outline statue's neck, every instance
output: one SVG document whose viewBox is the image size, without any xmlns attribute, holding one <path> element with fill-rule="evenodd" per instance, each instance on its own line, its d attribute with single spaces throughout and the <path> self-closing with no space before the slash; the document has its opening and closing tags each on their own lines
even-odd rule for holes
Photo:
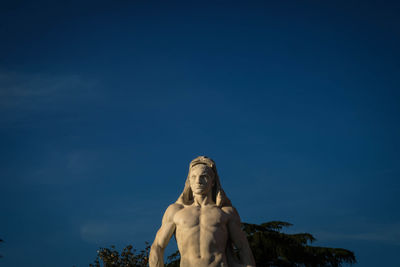
<svg viewBox="0 0 400 267">
<path fill-rule="evenodd" d="M 213 200 L 212 199 L 212 195 L 210 191 L 209 193 L 204 195 L 198 194 L 194 194 L 194 200 L 193 205 L 198 206 L 202 206 L 211 205 L 215 204 Z"/>
</svg>

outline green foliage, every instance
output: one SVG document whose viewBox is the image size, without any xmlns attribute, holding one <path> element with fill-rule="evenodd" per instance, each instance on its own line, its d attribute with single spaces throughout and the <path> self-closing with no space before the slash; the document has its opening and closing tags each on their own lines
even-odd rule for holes
<svg viewBox="0 0 400 267">
<path fill-rule="evenodd" d="M 180 267 L 180 256 L 179 251 L 176 251 L 176 252 L 167 257 L 167 263 L 164 265 L 167 267 Z"/>
<path fill-rule="evenodd" d="M 150 247 L 149 243 L 146 242 L 145 249 L 138 252 L 132 245 L 129 245 L 124 248 L 120 254 L 117 250 L 113 244 L 110 248 L 100 248 L 97 252 L 97 257 L 94 264 L 89 264 L 90 267 L 101 267 L 100 261 L 102 262 L 104 267 L 144 267 L 148 265 L 148 258 Z"/>
<path fill-rule="evenodd" d="M 257 267 L 339 267 L 346 263 L 352 264 L 356 263 L 354 253 L 348 250 L 339 248 L 319 247 L 310 245 L 315 239 L 311 234 L 307 233 L 288 234 L 281 232 L 284 227 L 293 226 L 290 223 L 278 221 L 271 221 L 259 225 L 255 224 L 242 223 L 242 229 L 247 235 L 248 241 L 256 261 Z M 113 245 L 111 248 L 99 248 L 96 260 L 88 266 L 93 267 L 147 267 L 150 247 L 147 242 L 144 250 L 138 251 L 130 245 L 124 248 L 120 254 Z M 166 267 L 179 267 L 180 256 L 178 250 L 167 258 Z"/>
<path fill-rule="evenodd" d="M 242 228 L 246 234 L 256 262 L 257 267 L 299 267 L 303 266 L 312 267 L 340 267 L 344 263 L 354 264 L 356 261 L 354 253 L 348 250 L 339 248 L 333 248 L 309 246 L 315 239 L 312 235 L 308 233 L 286 234 L 281 232 L 282 229 L 292 225 L 290 223 L 277 221 L 265 223 L 259 225 L 253 224 L 243 223 Z"/>
<path fill-rule="evenodd" d="M 150 246 L 147 241 L 145 244 L 145 249 L 138 251 L 131 245 L 126 246 L 120 254 L 117 250 L 113 244 L 110 248 L 100 248 L 97 252 L 97 256 L 93 264 L 89 264 L 90 267 L 147 267 L 148 265 Z M 168 262 L 164 265 L 167 267 L 179 267 L 179 252 L 176 252 L 168 257 Z"/>
</svg>

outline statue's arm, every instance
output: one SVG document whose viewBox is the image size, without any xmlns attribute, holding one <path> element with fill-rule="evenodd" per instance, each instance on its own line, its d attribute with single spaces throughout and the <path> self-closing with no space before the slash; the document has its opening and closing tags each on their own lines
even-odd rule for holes
<svg viewBox="0 0 400 267">
<path fill-rule="evenodd" d="M 239 251 L 239 255 L 241 263 L 248 267 L 255 267 L 255 261 L 245 234 L 242 230 L 241 227 L 240 217 L 235 208 L 231 207 L 233 208 L 229 208 L 230 218 L 228 225 L 228 229 L 230 238 L 235 246 Z"/>
<path fill-rule="evenodd" d="M 164 251 L 173 234 L 175 230 L 175 224 L 173 218 L 175 214 L 181 207 L 181 206 L 177 204 L 173 204 L 169 206 L 164 214 L 162 221 L 162 224 L 156 235 L 155 239 L 151 247 L 149 258 L 149 267 L 164 267 L 163 256 L 164 258 Z"/>
</svg>

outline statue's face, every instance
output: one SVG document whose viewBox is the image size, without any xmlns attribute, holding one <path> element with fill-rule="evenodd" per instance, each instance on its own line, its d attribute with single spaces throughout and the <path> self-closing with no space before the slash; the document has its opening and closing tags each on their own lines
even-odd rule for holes
<svg viewBox="0 0 400 267">
<path fill-rule="evenodd" d="M 198 164 L 191 168 L 189 177 L 190 185 L 191 188 L 193 193 L 196 194 L 204 195 L 208 194 L 211 190 L 214 184 L 214 176 L 212 170 L 210 170 L 207 166 L 202 164 Z"/>
</svg>

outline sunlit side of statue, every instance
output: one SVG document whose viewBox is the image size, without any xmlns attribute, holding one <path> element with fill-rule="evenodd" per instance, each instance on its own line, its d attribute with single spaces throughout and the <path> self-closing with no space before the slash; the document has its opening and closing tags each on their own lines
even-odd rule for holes
<svg viewBox="0 0 400 267">
<path fill-rule="evenodd" d="M 188 175 L 183 192 L 175 203 L 171 204 L 166 210 L 162 220 L 162 224 L 151 247 L 149 262 L 150 267 L 163 267 L 164 250 L 173 234 L 175 234 L 179 251 L 181 256 L 180 267 L 246 267 L 255 266 L 255 262 L 246 237 L 241 229 L 240 218 L 237 212 L 223 191 L 214 161 L 207 157 L 199 156 L 190 163 Z"/>
</svg>

